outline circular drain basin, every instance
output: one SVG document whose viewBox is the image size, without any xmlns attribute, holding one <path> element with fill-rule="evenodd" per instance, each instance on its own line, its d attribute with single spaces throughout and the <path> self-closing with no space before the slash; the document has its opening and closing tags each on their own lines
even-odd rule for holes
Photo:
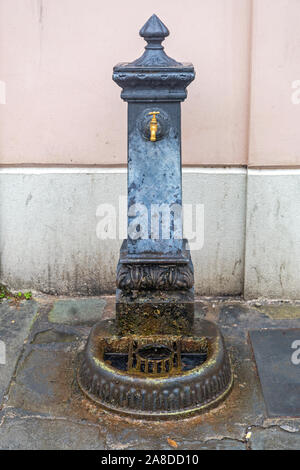
<svg viewBox="0 0 300 470">
<path fill-rule="evenodd" d="M 78 373 L 78 381 L 82 390 L 90 399 L 109 410 L 141 417 L 157 419 L 168 418 L 204 411 L 216 405 L 225 398 L 232 385 L 232 376 L 230 362 L 221 333 L 215 324 L 201 319 L 195 320 L 193 331 L 190 336 L 175 336 L 165 335 L 144 337 L 132 336 L 121 337 L 116 335 L 114 321 L 106 320 L 95 325 L 91 331 Z"/>
</svg>

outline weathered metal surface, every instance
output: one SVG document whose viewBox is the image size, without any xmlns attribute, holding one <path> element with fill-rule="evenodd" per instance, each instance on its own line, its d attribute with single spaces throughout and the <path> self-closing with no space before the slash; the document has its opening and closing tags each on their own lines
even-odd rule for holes
<svg viewBox="0 0 300 470">
<path fill-rule="evenodd" d="M 155 254 L 160 253 L 173 257 L 181 257 L 183 249 L 182 230 L 182 216 L 181 212 L 182 200 L 181 161 L 180 112 L 180 103 L 160 103 L 159 108 L 167 115 L 170 122 L 169 134 L 155 143 L 145 139 L 137 123 L 148 113 L 148 103 L 129 103 L 128 112 L 128 233 L 131 233 L 131 225 L 139 216 L 145 231 L 140 238 L 128 237 L 128 256 L 137 254 L 141 257 L 147 253 Z M 154 214 L 155 207 L 162 212 L 166 222 L 167 233 L 163 235 L 163 224 L 158 215 Z M 159 238 L 152 238 L 151 232 L 154 228 L 154 216 L 157 220 Z M 172 208 L 176 211 L 176 222 L 173 227 L 167 220 L 172 217 Z M 143 211 L 139 208 L 138 204 L 142 205 Z M 161 119 L 159 114 L 157 120 Z"/>
<path fill-rule="evenodd" d="M 259 376 L 268 414 L 271 417 L 283 416 L 288 417 L 300 417 L 300 329 L 263 329 L 265 330 L 251 331 L 249 333 Z"/>
<path fill-rule="evenodd" d="M 133 207 L 138 204 L 142 204 L 147 210 L 147 214 L 140 214 L 141 222 L 146 228 L 146 233 L 141 237 L 137 239 L 128 236 L 128 257 L 137 254 L 142 257 L 148 254 L 162 254 L 174 258 L 181 258 L 183 249 L 182 230 L 182 216 L 181 212 L 182 200 L 181 161 L 181 119 L 180 104 L 186 97 L 186 87 L 194 79 L 195 73 L 192 64 L 186 65 L 177 62 L 166 55 L 161 44 L 165 37 L 169 35 L 169 31 L 156 15 L 152 16 L 141 29 L 140 34 L 148 43 L 142 57 L 131 63 L 118 64 L 114 69 L 113 80 L 124 89 L 121 96 L 128 104 L 128 233 L 130 233 L 130 223 L 136 218 L 137 212 L 131 213 Z M 166 209 L 171 217 L 176 217 L 176 223 L 170 225 L 170 235 L 152 238 L 150 224 L 145 218 L 151 219 L 154 205 Z M 152 142 L 150 133 L 151 117 L 152 112 L 159 112 L 156 116 L 157 126 L 157 138 Z M 173 205 L 176 215 L 171 214 Z M 157 215 L 160 230 L 162 225 Z"/>
<path fill-rule="evenodd" d="M 116 297 L 116 313 L 118 330 L 124 334 L 132 334 L 149 335 L 156 334 L 187 335 L 191 330 L 194 318 L 194 292 L 192 288 L 191 290 L 162 291 L 164 290 L 132 292 L 117 290 Z"/>
<path fill-rule="evenodd" d="M 144 253 L 142 257 L 137 256 L 128 258 L 127 240 L 124 240 L 120 252 L 120 257 L 117 269 L 117 288 L 127 291 L 146 290 L 164 290 L 191 289 L 194 284 L 194 271 L 190 253 L 187 247 L 187 241 L 183 239 L 183 248 L 182 257 L 172 259 L 168 256 L 161 254 L 154 256 L 146 257 Z"/>
<path fill-rule="evenodd" d="M 143 342 L 147 345 L 147 341 L 139 336 L 119 337 L 115 335 L 115 324 L 111 321 L 104 321 L 94 326 L 88 341 L 78 377 L 79 383 L 85 394 L 104 408 L 121 413 L 134 415 L 146 418 L 171 418 L 203 411 L 212 406 L 216 406 L 227 394 L 230 390 L 232 385 L 232 376 L 229 358 L 225 349 L 223 338 L 218 329 L 213 323 L 202 320 L 196 320 L 190 337 L 148 337 L 148 344 L 164 346 L 166 350 L 170 348 L 170 342 L 181 342 L 180 362 L 184 361 L 184 355 L 191 352 L 201 354 L 206 353 L 207 357 L 202 364 L 185 371 L 183 367 L 178 365 L 173 371 L 162 371 L 155 373 L 133 371 L 130 352 L 132 341 Z M 124 353 L 127 357 L 127 370 L 111 366 L 111 360 L 105 360 L 105 352 Z"/>
</svg>

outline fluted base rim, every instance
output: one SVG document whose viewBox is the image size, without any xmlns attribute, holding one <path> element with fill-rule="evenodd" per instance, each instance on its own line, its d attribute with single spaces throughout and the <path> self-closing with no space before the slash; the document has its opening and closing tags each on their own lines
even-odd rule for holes
<svg viewBox="0 0 300 470">
<path fill-rule="evenodd" d="M 225 399 L 232 388 L 233 378 L 230 361 L 221 332 L 215 324 L 201 319 L 196 319 L 191 336 L 195 338 L 207 338 L 209 345 L 209 356 L 203 364 L 190 370 L 173 375 L 161 377 L 152 377 L 148 375 L 136 375 L 121 371 L 113 367 L 102 360 L 99 353 L 99 341 L 103 338 L 117 338 L 114 334 L 115 326 L 113 321 L 103 321 L 94 326 L 90 334 L 77 375 L 79 385 L 84 394 L 103 409 L 123 415 L 143 419 L 172 419 L 188 417 L 192 415 L 205 412 L 217 406 Z"/>
</svg>

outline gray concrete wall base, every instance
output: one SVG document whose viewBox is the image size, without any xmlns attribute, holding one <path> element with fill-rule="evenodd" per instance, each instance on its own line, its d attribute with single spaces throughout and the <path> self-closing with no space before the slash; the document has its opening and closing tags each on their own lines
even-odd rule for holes
<svg viewBox="0 0 300 470">
<path fill-rule="evenodd" d="M 47 293 L 68 295 L 110 293 L 114 288 L 115 270 L 118 260 L 119 240 L 98 240 L 96 233 L 99 218 L 96 214 L 97 208 L 101 203 L 109 203 L 118 208 L 119 193 L 126 194 L 126 175 L 117 173 L 55 172 L 47 172 L 0 174 L 0 192 L 1 206 L 0 213 L 1 281 L 17 289 L 33 289 Z"/>
<path fill-rule="evenodd" d="M 1 281 L 16 289 L 31 289 L 56 294 L 88 294 L 113 293 L 115 289 L 115 276 L 120 244 L 125 235 L 119 231 L 119 196 L 126 202 L 126 169 L 48 168 L 2 168 L 0 172 L 0 217 Z M 246 175 L 243 169 L 201 169 L 186 168 L 183 173 L 184 203 L 192 204 L 194 213 L 193 224 L 198 223 L 199 239 L 191 240 L 192 256 L 195 267 L 195 292 L 205 295 L 240 295 L 243 289 L 245 208 L 245 185 Z M 98 239 L 97 227 L 101 218 L 101 204 L 108 204 L 116 208 L 116 239 Z"/>
<path fill-rule="evenodd" d="M 1 281 L 16 289 L 28 289 L 63 295 L 114 293 L 115 287 L 115 274 L 121 242 L 124 237 L 125 212 L 120 224 L 120 204 L 126 207 L 126 169 L 94 168 L 1 168 L 0 173 L 0 265 Z M 243 295 L 248 299 L 260 297 L 291 299 L 300 299 L 300 170 L 247 170 L 243 168 L 183 168 L 183 200 L 193 211 L 193 231 L 197 231 L 197 237 L 190 236 L 195 273 L 195 292 L 201 295 Z M 115 238 L 103 240 L 96 235 L 103 217 L 105 204 L 115 211 Z M 107 237 L 111 235 L 109 227 Z"/>
<path fill-rule="evenodd" d="M 247 213 L 245 267 L 245 281 L 244 296 L 248 299 L 259 297 L 300 300 L 300 170 L 287 170 L 248 170 L 247 197 Z"/>
<path fill-rule="evenodd" d="M 195 205 L 203 204 L 204 220 L 204 230 L 203 245 L 202 249 L 196 249 L 191 251 L 195 272 L 195 290 L 198 295 L 243 295 L 244 259 L 245 217 L 246 197 L 246 172 L 243 168 L 237 169 L 232 168 L 224 169 L 213 168 L 207 169 L 199 168 L 198 170 L 186 168 L 183 174 L 183 202 Z M 192 249 L 194 243 L 190 242 Z"/>
</svg>

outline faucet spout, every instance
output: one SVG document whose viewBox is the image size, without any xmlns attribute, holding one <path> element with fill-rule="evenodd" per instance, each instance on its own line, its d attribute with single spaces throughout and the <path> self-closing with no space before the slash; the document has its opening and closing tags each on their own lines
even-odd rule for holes
<svg viewBox="0 0 300 470">
<path fill-rule="evenodd" d="M 158 125 L 156 117 L 156 115 L 160 113 L 159 111 L 153 111 L 148 114 L 153 116 L 150 122 L 150 140 L 151 142 L 155 142 L 157 140 L 156 137 Z"/>
</svg>

